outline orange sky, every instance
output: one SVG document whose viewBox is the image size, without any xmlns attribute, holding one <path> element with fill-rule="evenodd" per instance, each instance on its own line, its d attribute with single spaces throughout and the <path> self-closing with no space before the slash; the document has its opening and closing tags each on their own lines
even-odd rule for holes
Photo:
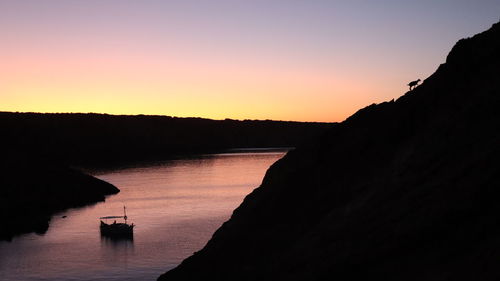
<svg viewBox="0 0 500 281">
<path fill-rule="evenodd" d="M 416 78 L 425 78 L 436 69 L 456 40 L 484 30 L 496 20 L 500 5 L 488 2 L 490 6 L 477 4 L 475 10 L 463 5 L 454 7 L 438 6 L 442 11 L 427 12 L 433 1 L 425 2 L 407 19 L 398 15 L 408 5 L 385 10 L 358 1 L 333 4 L 327 1 L 313 1 L 309 4 L 292 0 L 284 9 L 282 1 L 255 1 L 250 5 L 233 5 L 231 1 L 201 1 L 191 5 L 158 1 L 131 2 L 101 1 L 50 1 L 5 1 L 0 4 L 0 111 L 65 112 L 92 112 L 116 114 L 151 114 L 190 117 L 311 121 L 341 121 L 361 107 L 398 97 L 406 91 L 406 83 Z M 360 11 L 359 7 L 366 7 L 367 12 Z"/>
</svg>

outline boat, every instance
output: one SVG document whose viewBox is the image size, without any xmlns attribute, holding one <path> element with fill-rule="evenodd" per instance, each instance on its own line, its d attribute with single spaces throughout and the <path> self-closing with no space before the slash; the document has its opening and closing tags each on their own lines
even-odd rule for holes
<svg viewBox="0 0 500 281">
<path fill-rule="evenodd" d="M 125 205 L 123 208 L 124 212 L 124 216 L 108 216 L 100 217 L 100 231 L 102 236 L 115 237 L 129 237 L 133 235 L 133 229 L 135 225 L 133 223 L 128 225 L 127 221 L 126 208 Z M 114 222 L 109 224 L 107 223 L 109 219 L 114 219 Z M 123 219 L 125 222 L 117 222 L 116 219 Z"/>
</svg>

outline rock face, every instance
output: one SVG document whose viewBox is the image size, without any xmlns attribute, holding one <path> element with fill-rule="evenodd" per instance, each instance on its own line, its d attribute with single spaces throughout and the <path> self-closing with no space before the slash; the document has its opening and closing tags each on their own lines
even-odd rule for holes
<svg viewBox="0 0 500 281">
<path fill-rule="evenodd" d="M 490 29 L 471 38 L 461 40 L 453 47 L 444 64 L 420 86 L 395 101 L 368 106 L 328 131 L 319 138 L 290 152 L 269 169 L 261 186 L 254 190 L 234 212 L 230 220 L 219 229 L 205 247 L 159 278 L 163 281 L 190 280 L 499 280 L 500 272 L 500 126 L 500 22 Z"/>
<path fill-rule="evenodd" d="M 72 207 L 82 206 L 104 200 L 106 195 L 118 193 L 119 191 L 116 187 L 108 183 L 73 169 L 49 163 L 39 162 L 31 159 L 20 162 L 19 159 L 8 161 L 3 160 L 0 166 L 2 173 L 0 180 L 0 240 L 9 240 L 16 235 L 31 232 L 44 233 L 48 228 L 51 216 L 56 212 Z"/>
</svg>

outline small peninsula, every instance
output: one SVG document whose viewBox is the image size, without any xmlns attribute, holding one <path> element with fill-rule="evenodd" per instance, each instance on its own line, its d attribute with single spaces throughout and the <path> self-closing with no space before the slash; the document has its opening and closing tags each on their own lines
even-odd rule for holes
<svg viewBox="0 0 500 281">
<path fill-rule="evenodd" d="M 23 161 L 19 159 L 7 161 L 4 158 L 0 165 L 3 174 L 0 178 L 0 219 L 2 223 L 0 230 L 0 240 L 10 240 L 16 235 L 32 232 L 43 233 L 47 231 L 51 217 L 55 213 L 69 208 L 83 206 L 105 200 L 105 196 L 118 193 L 119 189 L 108 183 L 74 169 L 45 161 L 32 159 Z"/>
</svg>

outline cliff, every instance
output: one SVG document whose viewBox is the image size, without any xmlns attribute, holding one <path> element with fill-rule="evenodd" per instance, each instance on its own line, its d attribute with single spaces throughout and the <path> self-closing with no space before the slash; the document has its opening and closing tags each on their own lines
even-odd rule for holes
<svg viewBox="0 0 500 281">
<path fill-rule="evenodd" d="M 500 91 L 498 86 L 500 63 L 500 22 L 488 30 L 471 38 L 461 40 L 453 47 L 444 64 L 420 86 L 394 101 L 368 106 L 329 130 L 320 137 L 291 151 L 268 170 L 261 186 L 248 195 L 232 216 L 213 236 L 205 247 L 159 278 L 163 281 L 190 280 L 498 280 L 500 276 L 500 176 Z"/>
</svg>

